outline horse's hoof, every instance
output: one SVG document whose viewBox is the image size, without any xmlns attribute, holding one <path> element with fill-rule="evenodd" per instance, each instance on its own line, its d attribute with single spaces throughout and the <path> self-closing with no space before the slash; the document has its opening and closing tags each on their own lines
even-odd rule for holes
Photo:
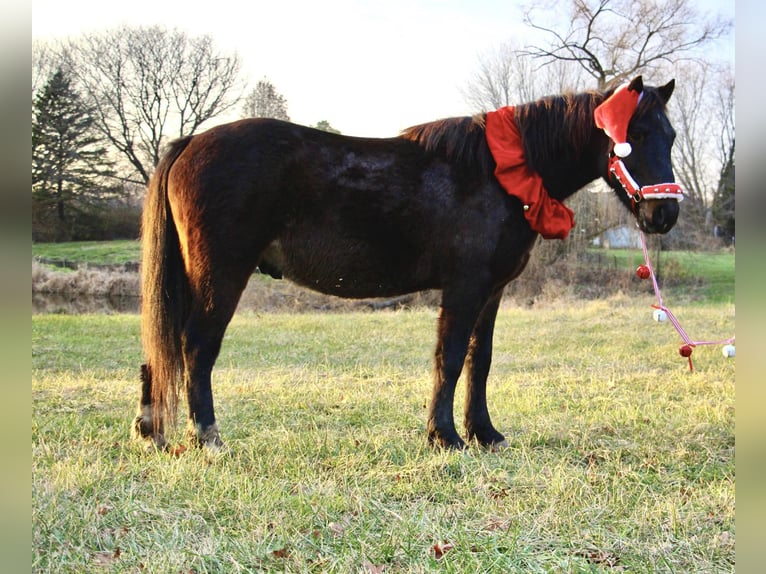
<svg viewBox="0 0 766 574">
<path fill-rule="evenodd" d="M 164 452 L 168 450 L 169 444 L 163 434 L 156 434 L 158 435 L 140 436 L 135 436 L 143 445 L 144 449 L 147 454 L 153 453 L 159 451 Z"/>
<path fill-rule="evenodd" d="M 509 447 L 508 441 L 504 439 L 501 441 L 488 444 L 484 445 L 488 451 L 493 453 L 502 451 L 508 449 Z"/>
<path fill-rule="evenodd" d="M 134 432 L 134 438 L 138 439 L 142 444 L 146 453 L 149 454 L 159 451 L 164 452 L 168 450 L 169 444 L 163 434 L 145 436 L 143 435 L 136 435 Z"/>
<path fill-rule="evenodd" d="M 187 434 L 190 444 L 195 445 L 203 449 L 212 454 L 216 455 L 224 452 L 228 449 L 221 438 L 217 424 L 211 425 L 204 429 L 189 422 L 187 430 Z"/>
<path fill-rule="evenodd" d="M 139 413 L 134 420 L 131 431 L 134 438 L 143 442 L 147 452 L 153 452 L 158 450 L 163 451 L 167 450 L 168 444 L 162 432 L 155 433 L 151 414 L 151 410 L 147 416 L 147 412 Z"/>
<path fill-rule="evenodd" d="M 467 434 L 469 442 L 475 443 L 491 452 L 496 452 L 509 446 L 503 434 L 490 426 L 478 429 L 467 427 Z"/>
<path fill-rule="evenodd" d="M 210 454 L 217 455 L 227 452 L 228 448 L 227 444 L 222 440 L 218 431 L 217 426 L 213 432 L 209 430 L 203 437 L 198 438 L 199 444 L 204 450 Z"/>
<path fill-rule="evenodd" d="M 213 458 L 217 458 L 221 456 L 226 455 L 229 451 L 229 446 L 225 443 L 219 438 L 205 442 L 202 447 L 206 454 Z"/>
<path fill-rule="evenodd" d="M 169 448 L 169 444 L 163 435 L 159 435 L 155 437 L 143 437 L 145 451 L 148 453 L 161 452 L 166 452 Z"/>
<path fill-rule="evenodd" d="M 460 436 L 456 434 L 453 436 L 444 436 L 437 432 L 430 432 L 428 438 L 429 446 L 446 450 L 458 450 L 462 451 L 468 449 L 467 445 Z"/>
</svg>

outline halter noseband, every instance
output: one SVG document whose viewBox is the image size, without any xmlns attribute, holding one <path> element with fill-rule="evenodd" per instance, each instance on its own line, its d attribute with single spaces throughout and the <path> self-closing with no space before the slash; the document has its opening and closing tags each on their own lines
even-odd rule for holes
<svg viewBox="0 0 766 574">
<path fill-rule="evenodd" d="M 632 208 L 643 199 L 675 199 L 680 202 L 684 199 L 684 192 L 681 186 L 675 183 L 664 183 L 639 187 L 624 164 L 621 157 L 612 152 L 609 161 L 609 171 L 621 185 L 630 199 Z"/>
</svg>

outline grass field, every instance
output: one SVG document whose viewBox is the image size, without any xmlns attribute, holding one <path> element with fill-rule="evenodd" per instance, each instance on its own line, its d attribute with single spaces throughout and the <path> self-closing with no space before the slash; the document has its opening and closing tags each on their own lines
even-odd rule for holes
<svg viewBox="0 0 766 574">
<path fill-rule="evenodd" d="M 682 296 L 684 290 L 694 289 L 700 293 L 698 299 L 705 302 L 734 303 L 735 265 L 735 255 L 733 251 L 704 252 L 678 251 L 666 251 L 661 253 L 658 260 L 656 251 L 651 251 L 650 256 L 654 270 L 669 282 L 669 291 Z M 590 252 L 596 255 L 600 254 L 604 264 L 613 265 L 619 269 L 634 269 L 645 261 L 641 250 L 594 250 Z"/>
<path fill-rule="evenodd" d="M 38 315 L 32 318 L 33 571 L 38 572 L 592 572 L 733 572 L 735 556 L 734 495 L 734 359 L 724 359 L 716 346 L 694 351 L 695 373 L 676 352 L 680 341 L 668 323 L 653 323 L 648 303 L 617 299 L 531 309 L 504 308 L 499 315 L 489 397 L 496 426 L 508 436 L 509 448 L 496 454 L 473 449 L 466 453 L 440 452 L 426 447 L 424 405 L 429 396 L 435 310 L 340 314 L 238 314 L 232 322 L 214 376 L 218 420 L 230 450 L 216 459 L 196 450 L 146 454 L 127 437 L 138 393 L 137 370 L 140 359 L 138 316 Z M 716 304 L 672 309 L 692 337 L 717 338 L 734 334 L 734 305 Z M 182 422 L 171 441 L 182 443 Z"/>
<path fill-rule="evenodd" d="M 32 256 L 50 259 L 70 261 L 79 263 L 104 264 L 122 264 L 140 261 L 140 242 L 135 240 L 100 241 L 53 243 L 32 243 Z"/>
</svg>

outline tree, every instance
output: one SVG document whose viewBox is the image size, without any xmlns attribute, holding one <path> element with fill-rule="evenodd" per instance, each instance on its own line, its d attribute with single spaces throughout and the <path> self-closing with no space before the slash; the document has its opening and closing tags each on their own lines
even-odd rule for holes
<svg viewBox="0 0 766 574">
<path fill-rule="evenodd" d="M 113 166 L 103 145 L 103 139 L 97 130 L 89 109 L 80 96 L 72 87 L 70 78 L 59 68 L 40 90 L 33 104 L 32 147 L 32 171 L 33 219 L 44 226 L 48 226 L 49 238 L 60 240 L 72 239 L 83 224 L 82 219 L 97 201 L 104 199 L 113 190 L 108 179 L 114 176 Z"/>
<path fill-rule="evenodd" d="M 712 203 L 712 216 L 719 236 L 733 243 L 735 235 L 735 148 L 734 115 L 735 86 L 733 77 L 729 76 L 723 85 L 723 89 L 719 90 L 718 106 L 721 127 L 720 134 L 719 153 L 721 154 L 722 164 L 719 181 Z"/>
<path fill-rule="evenodd" d="M 695 230 L 703 230 L 717 182 L 733 171 L 724 171 L 727 153 L 733 158 L 733 116 L 729 122 L 731 137 L 718 130 L 726 123 L 717 120 L 717 110 L 724 109 L 709 96 L 718 94 L 710 77 L 714 69 L 707 61 L 703 49 L 729 32 L 732 22 L 701 15 L 689 0 L 569 0 L 565 5 L 560 2 L 541 3 L 526 11 L 525 22 L 540 35 L 535 44 L 524 49 L 515 49 L 505 46 L 482 59 L 478 72 L 464 94 L 468 102 L 481 109 L 490 109 L 535 98 L 542 94 L 581 90 L 591 87 L 603 90 L 619 82 L 640 74 L 679 78 L 669 111 L 679 137 L 672 153 L 677 178 L 690 193 L 677 227 L 665 241 L 685 240 L 696 241 L 701 237 Z M 624 213 L 605 209 L 610 203 L 600 200 L 600 195 L 588 193 L 575 195 L 571 200 L 578 215 L 578 240 L 624 223 Z M 718 140 L 724 153 L 715 153 Z M 588 187 L 593 191 L 600 191 L 598 183 Z M 728 113 L 733 114 L 733 98 Z M 727 188 L 721 184 L 722 196 Z"/>
<path fill-rule="evenodd" d="M 96 125 L 110 143 L 135 171 L 128 179 L 143 184 L 147 183 L 153 169 L 158 163 L 163 145 L 169 137 L 178 137 L 195 133 L 203 123 L 225 112 L 239 101 L 240 94 L 235 94 L 239 85 L 240 60 L 237 54 L 227 55 L 217 51 L 210 36 L 191 37 L 182 31 L 168 30 L 161 26 L 141 27 L 122 27 L 102 33 L 87 34 L 66 46 L 64 56 L 87 100 L 93 108 Z"/>
<path fill-rule="evenodd" d="M 734 135 L 733 115 L 734 111 L 734 78 L 729 70 L 717 68 L 709 64 L 688 62 L 675 70 L 678 81 L 670 113 L 677 135 L 672 152 L 673 165 L 676 178 L 682 185 L 686 195 L 677 231 L 673 232 L 674 244 L 679 247 L 693 247 L 700 244 L 701 238 L 712 235 L 716 224 L 733 228 L 733 211 L 726 213 L 726 204 L 733 203 Z M 732 222 L 726 222 L 730 215 Z"/>
<path fill-rule="evenodd" d="M 242 117 L 248 118 L 252 117 L 271 118 L 289 121 L 289 117 L 287 111 L 287 100 L 278 92 L 273 84 L 268 79 L 263 78 L 247 96 L 242 111 Z"/>
<path fill-rule="evenodd" d="M 33 40 L 32 45 L 32 93 L 34 98 L 44 85 L 48 83 L 53 73 L 61 67 L 57 62 L 57 57 L 52 47 L 46 43 Z"/>
<path fill-rule="evenodd" d="M 341 134 L 340 130 L 333 128 L 327 120 L 320 120 L 316 125 L 312 126 L 317 129 L 328 132 L 328 133 Z"/>
<path fill-rule="evenodd" d="M 718 18 L 709 18 L 702 15 L 689 0 L 570 0 L 565 26 L 560 29 L 537 23 L 544 19 L 547 23 L 561 11 L 561 1 L 548 6 L 545 15 L 539 19 L 533 14 L 537 8 L 528 9 L 524 19 L 527 24 L 550 38 L 548 47 L 532 46 L 525 53 L 547 64 L 556 61 L 569 62 L 578 66 L 595 80 L 597 89 L 605 89 L 610 85 L 630 78 L 639 73 L 648 73 L 664 66 L 688 59 L 699 59 L 701 49 L 711 42 L 727 34 L 732 26 L 732 22 Z"/>
<path fill-rule="evenodd" d="M 725 238 L 728 241 L 733 243 L 735 236 L 735 174 L 734 145 L 732 142 L 731 153 L 723 167 L 717 190 L 712 202 L 712 215 L 715 222 L 717 231 L 716 236 Z"/>
<path fill-rule="evenodd" d="M 480 57 L 477 71 L 462 92 L 464 98 L 475 111 L 495 110 L 501 107 L 529 102 L 548 94 L 579 90 L 581 83 L 576 71 L 570 65 L 560 62 L 545 66 L 542 70 L 533 65 L 533 61 L 519 48 L 510 43 L 504 43 L 497 48 L 487 52 Z"/>
</svg>

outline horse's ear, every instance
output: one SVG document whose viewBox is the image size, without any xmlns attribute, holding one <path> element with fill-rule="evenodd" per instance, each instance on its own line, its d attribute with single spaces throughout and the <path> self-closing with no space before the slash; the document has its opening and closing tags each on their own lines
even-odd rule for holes
<svg viewBox="0 0 766 574">
<path fill-rule="evenodd" d="M 672 94 L 674 90 L 675 84 L 675 80 L 671 79 L 667 84 L 663 86 L 658 88 L 658 92 L 666 105 Z"/>
<path fill-rule="evenodd" d="M 643 89 L 643 81 L 642 76 L 638 76 L 632 80 L 629 85 L 628 89 L 638 93 L 642 93 Z"/>
</svg>

